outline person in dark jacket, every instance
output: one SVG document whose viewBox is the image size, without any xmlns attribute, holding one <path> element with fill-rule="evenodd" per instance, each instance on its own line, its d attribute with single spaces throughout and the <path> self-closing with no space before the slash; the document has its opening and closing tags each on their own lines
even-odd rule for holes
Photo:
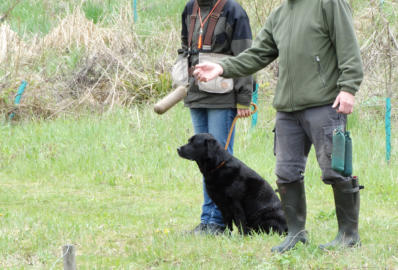
<svg viewBox="0 0 398 270">
<path fill-rule="evenodd" d="M 182 43 L 182 53 L 189 53 L 189 60 L 191 68 L 199 62 L 199 53 L 214 53 L 226 55 L 235 56 L 251 46 L 252 40 L 252 35 L 248 16 L 242 7 L 234 0 L 230 0 L 226 1 L 216 25 L 211 43 L 211 48 L 206 48 L 202 47 L 199 41 L 202 27 L 202 38 L 205 36 L 211 12 L 220 1 L 214 0 L 191 0 L 186 5 L 182 15 L 182 29 L 181 33 Z M 234 86 L 232 91 L 223 94 L 206 92 L 199 89 L 197 82 L 192 75 L 189 79 L 189 87 L 187 95 L 184 101 L 185 106 L 189 108 L 194 129 L 195 134 L 202 133 L 211 133 L 221 144 L 225 145 L 227 140 L 229 131 L 234 118 L 237 114 L 241 117 L 246 117 L 250 116 L 250 105 L 252 94 L 253 84 L 252 77 L 248 76 L 234 79 Z M 204 201 L 202 208 L 201 222 L 192 232 L 196 234 L 206 233 L 211 234 L 216 234 L 224 232 L 225 226 L 221 212 L 209 197 L 203 185 Z M 191 17 L 195 1 L 197 1 L 199 8 L 192 37 L 191 48 L 188 48 L 188 42 Z M 232 154 L 233 152 L 233 132 L 228 150 Z"/>
<path fill-rule="evenodd" d="M 277 111 L 275 131 L 276 169 L 277 183 L 288 224 L 288 236 L 280 245 L 273 247 L 272 251 L 283 252 L 293 248 L 297 242 L 307 243 L 308 239 L 305 228 L 306 218 L 306 204 L 304 184 L 304 172 L 308 154 L 312 145 L 314 145 L 318 162 L 322 172 L 322 180 L 333 188 L 338 226 L 338 234 L 333 241 L 321 246 L 321 248 L 338 247 L 352 247 L 360 244 L 358 229 L 359 209 L 359 186 L 357 178 L 344 176 L 331 168 L 332 132 L 338 128 L 345 130 L 347 115 L 353 112 L 355 97 L 363 78 L 362 60 L 353 25 L 351 10 L 346 0 L 286 0 L 273 11 L 251 47 L 238 56 L 227 59 L 218 64 L 207 64 L 197 65 L 194 74 L 199 81 L 206 81 L 221 75 L 225 77 L 239 77 L 254 73 L 279 58 L 279 75 L 273 105 Z"/>
</svg>

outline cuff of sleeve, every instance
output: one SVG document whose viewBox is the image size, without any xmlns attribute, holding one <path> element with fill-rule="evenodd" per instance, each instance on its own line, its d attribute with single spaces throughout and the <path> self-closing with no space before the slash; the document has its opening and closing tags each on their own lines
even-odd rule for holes
<svg viewBox="0 0 398 270">
<path fill-rule="evenodd" d="M 239 109 L 248 109 L 251 107 L 246 105 L 245 105 L 238 103 L 237 102 L 236 108 Z"/>
<path fill-rule="evenodd" d="M 355 95 L 357 91 L 357 90 L 350 88 L 349 88 L 344 87 L 340 89 L 340 91 L 347 92 L 355 96 Z"/>
<path fill-rule="evenodd" d="M 223 70 L 223 73 L 221 75 L 222 77 L 227 78 L 232 78 L 229 75 L 229 70 L 227 64 L 223 61 L 222 61 L 218 64 L 220 64 Z"/>
<path fill-rule="evenodd" d="M 251 96 L 247 95 L 242 95 L 237 97 L 237 101 L 236 102 L 238 107 L 238 103 L 240 106 L 244 106 L 246 108 L 250 108 L 251 100 Z"/>
</svg>

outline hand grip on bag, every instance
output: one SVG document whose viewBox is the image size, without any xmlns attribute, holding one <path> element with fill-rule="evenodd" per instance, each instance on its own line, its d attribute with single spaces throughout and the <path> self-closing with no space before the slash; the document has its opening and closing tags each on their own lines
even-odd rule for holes
<svg viewBox="0 0 398 270">
<path fill-rule="evenodd" d="M 164 113 L 184 98 L 187 94 L 187 87 L 185 86 L 178 86 L 175 90 L 171 92 L 166 96 L 155 104 L 154 109 L 154 111 L 158 114 L 162 114 Z"/>
</svg>

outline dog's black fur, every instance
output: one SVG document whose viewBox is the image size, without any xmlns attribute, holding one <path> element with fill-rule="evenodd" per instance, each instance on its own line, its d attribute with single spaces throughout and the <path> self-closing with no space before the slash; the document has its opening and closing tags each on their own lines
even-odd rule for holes
<svg viewBox="0 0 398 270">
<path fill-rule="evenodd" d="M 189 139 L 188 144 L 182 146 L 177 150 L 179 155 L 183 158 L 190 160 L 196 161 L 204 177 L 205 185 L 209 196 L 218 207 L 223 215 L 224 221 L 228 229 L 232 231 L 232 221 L 237 226 L 241 234 L 247 234 L 252 231 L 269 233 L 271 231 L 281 234 L 287 232 L 287 226 L 280 200 L 270 185 L 260 176 L 253 170 L 227 152 L 217 141 L 213 136 L 207 133 L 203 133 L 195 135 Z"/>
</svg>

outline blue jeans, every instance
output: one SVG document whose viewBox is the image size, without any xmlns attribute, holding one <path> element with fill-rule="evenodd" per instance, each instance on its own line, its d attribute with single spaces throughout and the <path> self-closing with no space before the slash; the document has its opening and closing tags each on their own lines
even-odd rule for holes
<svg viewBox="0 0 398 270">
<path fill-rule="evenodd" d="M 195 109 L 191 108 L 190 111 L 195 134 L 202 133 L 210 133 L 224 146 L 225 146 L 232 123 L 237 113 L 237 109 L 204 109 L 206 108 Z M 204 202 L 202 206 L 201 223 L 206 224 L 211 224 L 213 223 L 218 225 L 225 226 L 222 215 L 220 211 L 215 204 L 209 197 L 206 190 L 205 185 L 203 185 Z M 228 149 L 229 153 L 233 154 L 234 130 L 232 134 L 230 143 Z"/>
</svg>

